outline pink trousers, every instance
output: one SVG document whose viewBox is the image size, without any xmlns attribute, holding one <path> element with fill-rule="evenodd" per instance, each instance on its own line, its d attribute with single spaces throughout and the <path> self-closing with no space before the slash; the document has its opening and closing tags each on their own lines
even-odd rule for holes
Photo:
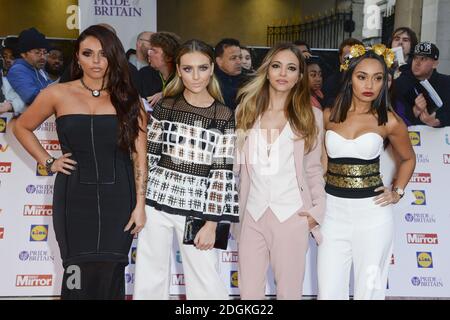
<svg viewBox="0 0 450 320">
<path fill-rule="evenodd" d="M 302 296 L 303 283 L 305 268 L 305 259 L 308 247 L 308 241 L 309 231 L 307 218 L 295 214 L 281 224 L 269 207 L 262 217 L 256 222 L 248 212 L 245 213 L 241 230 L 239 246 L 239 287 L 242 300 L 261 300 L 265 298 L 266 275 L 270 264 L 274 274 L 276 286 L 277 299 L 292 300 L 299 300 Z"/>
</svg>

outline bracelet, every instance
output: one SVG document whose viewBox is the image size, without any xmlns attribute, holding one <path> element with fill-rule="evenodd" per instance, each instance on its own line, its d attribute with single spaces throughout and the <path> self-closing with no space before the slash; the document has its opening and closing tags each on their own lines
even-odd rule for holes
<svg viewBox="0 0 450 320">
<path fill-rule="evenodd" d="M 45 163 L 45 166 L 46 170 L 48 173 L 49 174 L 53 173 L 53 170 L 52 172 L 51 168 L 53 164 L 57 159 L 53 157 L 52 157 L 48 159 L 47 159 Z"/>
</svg>

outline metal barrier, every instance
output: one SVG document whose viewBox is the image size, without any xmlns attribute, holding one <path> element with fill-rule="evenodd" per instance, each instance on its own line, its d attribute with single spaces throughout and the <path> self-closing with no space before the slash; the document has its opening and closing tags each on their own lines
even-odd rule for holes
<svg viewBox="0 0 450 320">
<path fill-rule="evenodd" d="M 311 47 L 320 48 L 338 48 L 341 42 L 346 38 L 351 37 L 354 28 L 353 15 L 353 11 L 348 12 L 339 12 L 316 20 L 296 25 L 274 26 L 267 26 L 267 46 L 272 46 L 279 42 L 302 40 L 308 43 Z"/>
</svg>

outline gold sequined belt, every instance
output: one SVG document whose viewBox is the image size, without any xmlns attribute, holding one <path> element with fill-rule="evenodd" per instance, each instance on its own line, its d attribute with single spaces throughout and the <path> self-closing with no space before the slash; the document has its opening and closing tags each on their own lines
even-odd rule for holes
<svg viewBox="0 0 450 320">
<path fill-rule="evenodd" d="M 327 193 L 333 196 L 343 198 L 369 198 L 374 197 L 380 194 L 380 192 L 375 192 L 376 188 L 383 186 L 383 182 L 380 173 L 379 157 L 371 160 L 365 160 L 354 158 L 328 158 L 328 168 L 326 178 L 326 185 L 325 189 Z"/>
<path fill-rule="evenodd" d="M 351 164 L 339 164 L 330 162 L 328 165 L 328 172 L 332 174 L 346 176 L 360 177 L 363 176 L 375 175 L 379 174 L 379 163 L 355 165 Z"/>
<path fill-rule="evenodd" d="M 344 164 L 329 162 L 327 175 L 326 177 L 326 181 L 328 185 L 339 188 L 352 189 L 375 188 L 383 185 L 379 170 L 379 162 L 368 164 Z"/>
<path fill-rule="evenodd" d="M 327 184 L 336 187 L 340 188 L 353 189 L 358 189 L 369 188 L 374 187 L 375 188 L 383 185 L 383 183 L 380 176 L 360 177 L 348 177 L 338 176 L 327 174 L 326 180 Z"/>
</svg>

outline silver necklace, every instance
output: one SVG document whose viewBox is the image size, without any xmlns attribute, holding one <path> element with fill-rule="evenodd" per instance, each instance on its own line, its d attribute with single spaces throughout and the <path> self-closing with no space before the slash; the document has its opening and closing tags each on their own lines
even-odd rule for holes
<svg viewBox="0 0 450 320">
<path fill-rule="evenodd" d="M 99 90 L 95 90 L 88 87 L 84 82 L 82 78 L 80 78 L 80 81 L 84 88 L 90 91 L 93 97 L 100 97 L 101 91 L 103 91 L 106 89 L 103 86 L 103 80 L 102 83 L 102 88 Z"/>
</svg>

